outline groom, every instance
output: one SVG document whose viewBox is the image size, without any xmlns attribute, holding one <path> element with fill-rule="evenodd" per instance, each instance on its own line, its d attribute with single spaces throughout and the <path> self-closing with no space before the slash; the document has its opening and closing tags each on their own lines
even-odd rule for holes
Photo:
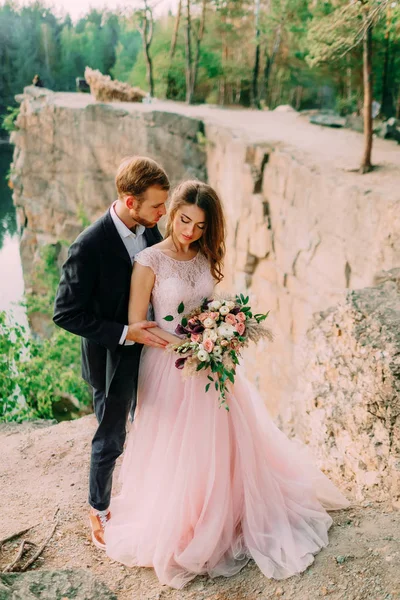
<svg viewBox="0 0 400 600">
<path fill-rule="evenodd" d="M 129 410 L 134 411 L 140 354 L 143 344 L 163 348 L 167 343 L 150 331 L 157 324 L 149 321 L 128 325 L 128 304 L 133 258 L 137 252 L 162 240 L 156 223 L 166 212 L 166 203 L 170 185 L 165 171 L 154 161 L 148 158 L 135 156 L 122 161 L 115 177 L 118 198 L 104 215 L 81 233 L 70 248 L 67 260 L 63 266 L 61 278 L 55 301 L 54 322 L 65 330 L 81 336 L 82 356 L 82 376 L 93 388 L 94 411 L 98 421 L 98 427 L 92 442 L 89 489 L 90 519 L 93 544 L 104 550 L 104 527 L 110 516 L 109 508 L 113 472 L 116 460 L 122 453 L 126 435 L 125 427 Z"/>
</svg>

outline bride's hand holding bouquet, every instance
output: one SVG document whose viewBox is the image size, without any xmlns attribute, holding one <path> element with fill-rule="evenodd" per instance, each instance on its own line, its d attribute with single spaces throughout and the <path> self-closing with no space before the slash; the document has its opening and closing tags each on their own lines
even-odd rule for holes
<svg viewBox="0 0 400 600">
<path fill-rule="evenodd" d="M 242 349 L 248 345 L 250 341 L 256 342 L 263 338 L 272 341 L 273 337 L 271 332 L 263 323 L 269 314 L 254 314 L 249 303 L 249 298 L 240 294 L 232 298 L 204 299 L 201 305 L 182 318 L 174 332 L 183 338 L 179 343 L 169 345 L 167 349 L 180 355 L 175 364 L 178 369 L 182 369 L 184 375 L 190 377 L 202 370 L 208 370 L 208 382 L 204 390 L 208 391 L 212 385 L 219 394 L 220 405 L 229 410 L 226 395 L 229 382 L 234 384 L 236 369 Z M 177 314 L 183 314 L 185 310 L 184 304 L 180 303 Z M 169 315 L 163 318 L 169 322 L 173 317 Z"/>
</svg>

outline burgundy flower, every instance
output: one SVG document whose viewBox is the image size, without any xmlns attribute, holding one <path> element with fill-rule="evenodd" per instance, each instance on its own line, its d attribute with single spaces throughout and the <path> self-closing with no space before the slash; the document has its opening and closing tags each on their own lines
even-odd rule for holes
<svg viewBox="0 0 400 600">
<path fill-rule="evenodd" d="M 235 307 L 230 311 L 233 315 L 237 315 L 240 311 L 241 313 L 241 308 L 239 307 Z"/>
<path fill-rule="evenodd" d="M 205 329 L 203 325 L 199 323 L 198 325 L 194 326 L 191 330 L 192 333 L 198 334 L 202 333 Z"/>
<path fill-rule="evenodd" d="M 178 335 L 185 335 L 190 334 L 190 331 L 188 329 L 184 327 L 180 324 L 178 324 L 175 330 L 175 333 Z"/>
<path fill-rule="evenodd" d="M 214 300 L 212 299 L 205 299 L 205 300 L 202 305 L 201 308 L 202 311 L 206 311 L 208 308 L 208 304 L 212 302 Z"/>
<path fill-rule="evenodd" d="M 183 369 L 184 367 L 184 365 L 187 359 L 187 357 L 181 357 L 175 361 L 175 367 L 179 369 Z"/>
</svg>

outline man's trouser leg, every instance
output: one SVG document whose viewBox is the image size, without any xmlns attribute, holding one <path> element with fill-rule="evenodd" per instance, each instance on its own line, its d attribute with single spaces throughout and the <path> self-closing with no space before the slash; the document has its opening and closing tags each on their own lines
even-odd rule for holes
<svg viewBox="0 0 400 600">
<path fill-rule="evenodd" d="M 111 494 L 113 472 L 117 458 L 122 454 L 126 436 L 126 424 L 129 412 L 133 412 L 136 404 L 136 394 L 139 358 L 138 353 L 130 351 L 123 354 L 111 384 L 109 394 L 105 396 L 105 391 L 93 389 L 94 409 L 99 425 L 92 442 L 89 489 L 89 505 L 98 510 L 105 510 L 109 507 Z"/>
</svg>

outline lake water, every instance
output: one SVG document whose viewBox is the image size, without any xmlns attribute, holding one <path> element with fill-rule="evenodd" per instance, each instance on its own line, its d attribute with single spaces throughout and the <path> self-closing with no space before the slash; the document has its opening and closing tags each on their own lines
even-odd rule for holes
<svg viewBox="0 0 400 600">
<path fill-rule="evenodd" d="M 27 322 L 25 309 L 20 305 L 24 298 L 24 283 L 19 248 L 19 238 L 16 217 L 16 212 L 12 200 L 12 190 L 8 187 L 6 176 L 9 170 L 12 159 L 13 147 L 7 144 L 0 143 L 0 311 L 5 310 L 17 321 L 26 326 Z"/>
</svg>

